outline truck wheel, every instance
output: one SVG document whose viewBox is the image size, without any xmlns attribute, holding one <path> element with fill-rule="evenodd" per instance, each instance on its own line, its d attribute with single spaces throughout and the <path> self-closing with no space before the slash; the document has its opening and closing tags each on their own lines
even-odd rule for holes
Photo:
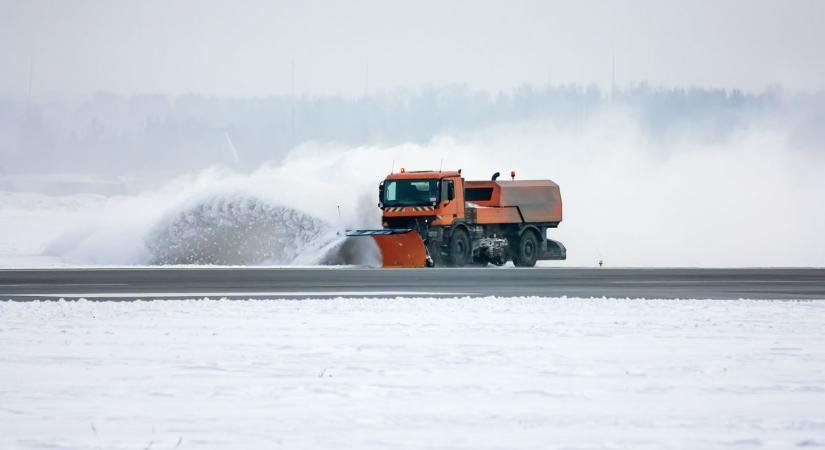
<svg viewBox="0 0 825 450">
<path fill-rule="evenodd" d="M 464 229 L 460 228 L 453 231 L 448 248 L 447 264 L 452 267 L 462 267 L 468 262 L 470 254 L 470 241 L 467 233 Z"/>
<path fill-rule="evenodd" d="M 527 231 L 522 234 L 515 252 L 514 251 L 513 262 L 516 267 L 531 267 L 535 266 L 539 251 L 537 238 L 535 233 L 531 231 Z"/>
</svg>

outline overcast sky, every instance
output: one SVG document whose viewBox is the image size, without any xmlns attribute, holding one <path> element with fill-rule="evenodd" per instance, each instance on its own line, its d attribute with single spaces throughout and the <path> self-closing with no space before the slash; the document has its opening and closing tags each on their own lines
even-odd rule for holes
<svg viewBox="0 0 825 450">
<path fill-rule="evenodd" d="M 613 53 L 617 84 L 645 81 L 655 85 L 739 88 L 754 92 L 775 83 L 791 90 L 825 90 L 825 1 L 718 1 L 648 0 L 613 2 L 572 1 L 293 1 L 256 0 L 238 1 L 80 1 L 0 0 L 0 94 L 27 95 L 31 60 L 33 64 L 33 97 L 42 98 L 52 95 L 75 96 L 101 91 L 121 93 L 191 93 L 244 96 L 291 93 L 291 63 L 295 66 L 296 93 L 358 95 L 383 89 L 458 82 L 492 90 L 506 90 L 523 83 L 595 83 L 609 88 Z"/>
</svg>

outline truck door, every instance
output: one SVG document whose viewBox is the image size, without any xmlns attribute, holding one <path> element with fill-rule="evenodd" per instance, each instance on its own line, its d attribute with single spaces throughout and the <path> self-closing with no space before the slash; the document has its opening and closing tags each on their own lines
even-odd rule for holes
<svg viewBox="0 0 825 450">
<path fill-rule="evenodd" d="M 455 220 L 464 220 L 464 210 L 463 187 L 460 177 L 442 178 L 441 185 L 441 191 L 439 209 L 438 215 L 442 217 L 438 222 L 439 225 L 451 225 Z"/>
</svg>

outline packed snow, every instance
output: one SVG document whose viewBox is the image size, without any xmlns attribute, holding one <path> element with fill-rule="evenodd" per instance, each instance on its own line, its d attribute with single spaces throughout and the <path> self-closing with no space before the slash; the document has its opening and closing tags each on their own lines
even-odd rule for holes
<svg viewBox="0 0 825 450">
<path fill-rule="evenodd" d="M 670 449 L 825 447 L 825 302 L 512 298 L 394 299 L 364 299 L 243 301 L 209 300 L 134 302 L 0 302 L 0 448 L 142 449 L 205 448 L 461 448 Z"/>
</svg>

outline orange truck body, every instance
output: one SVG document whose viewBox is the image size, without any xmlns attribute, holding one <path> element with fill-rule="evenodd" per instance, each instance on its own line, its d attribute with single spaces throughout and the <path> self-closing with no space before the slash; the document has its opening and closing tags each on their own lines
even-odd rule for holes
<svg viewBox="0 0 825 450">
<path fill-rule="evenodd" d="M 420 251 L 411 256 L 403 254 L 416 246 L 409 241 L 415 239 L 414 231 L 420 239 L 427 265 L 463 266 L 470 264 L 485 265 L 489 263 L 500 265 L 511 259 L 516 266 L 532 266 L 539 259 L 566 259 L 566 250 L 562 244 L 546 237 L 549 229 L 557 228 L 562 220 L 562 201 L 559 186 L 551 180 L 537 180 L 499 181 L 496 174 L 491 181 L 464 181 L 460 171 L 429 171 L 407 172 L 389 174 L 379 187 L 379 207 L 382 211 L 382 223 L 385 230 L 392 232 L 375 238 L 384 257 L 384 266 L 392 266 L 391 261 L 404 261 L 403 268 L 420 264 Z"/>
</svg>

